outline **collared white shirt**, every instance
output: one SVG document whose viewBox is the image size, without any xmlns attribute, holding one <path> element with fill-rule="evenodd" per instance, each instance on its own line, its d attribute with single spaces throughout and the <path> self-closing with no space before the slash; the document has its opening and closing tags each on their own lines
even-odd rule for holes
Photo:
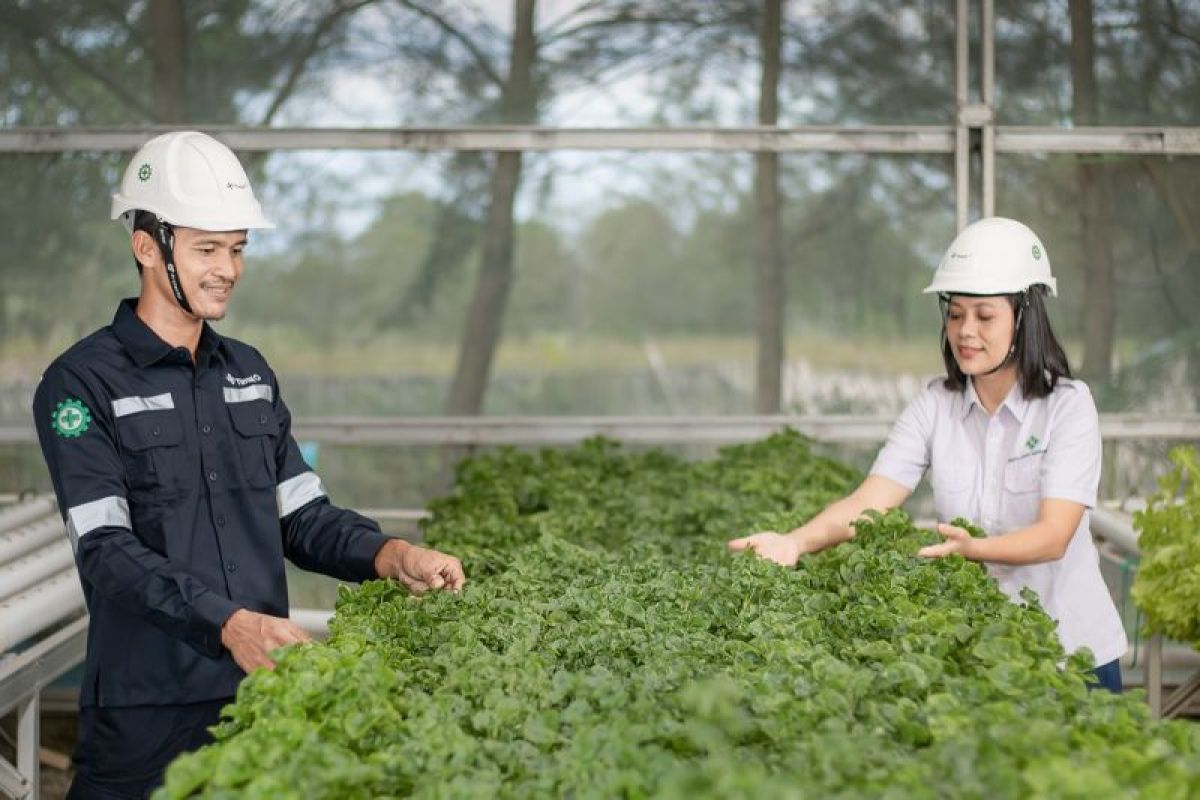
<svg viewBox="0 0 1200 800">
<path fill-rule="evenodd" d="M 1054 498 L 1080 503 L 1089 509 L 1096 503 L 1101 463 L 1101 445 L 1098 416 L 1090 390 L 1083 382 L 1061 379 L 1048 398 L 1026 399 L 1017 384 L 994 414 L 987 415 L 969 379 L 964 391 L 950 391 L 937 379 L 919 394 L 899 417 L 869 473 L 888 478 L 913 490 L 929 468 L 938 520 L 946 523 L 959 516 L 971 520 L 992 537 L 1022 529 L 1036 522 L 1041 499 Z M 1021 566 L 987 563 L 986 568 L 1009 597 L 1017 601 L 1024 586 L 1036 592 L 1048 614 L 1058 622 L 1059 637 L 1068 654 L 1083 646 L 1090 648 L 1099 666 L 1118 658 L 1129 648 L 1122 622 L 1099 570 L 1099 555 L 1090 534 L 1090 514 L 1086 511 L 1061 560 Z"/>
</svg>

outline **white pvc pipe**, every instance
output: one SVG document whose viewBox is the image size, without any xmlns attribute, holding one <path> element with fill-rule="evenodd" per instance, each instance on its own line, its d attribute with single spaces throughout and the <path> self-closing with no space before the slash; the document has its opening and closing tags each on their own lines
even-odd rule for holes
<svg viewBox="0 0 1200 800">
<path fill-rule="evenodd" d="M 1130 516 L 1113 512 L 1102 508 L 1095 508 L 1090 513 L 1090 526 L 1093 533 L 1101 537 L 1126 554 L 1131 555 L 1140 555 L 1137 532 L 1133 528 L 1132 520 Z"/>
<path fill-rule="evenodd" d="M 49 514 L 58 512 L 54 497 L 50 495 L 44 495 L 0 511 L 0 534 L 16 528 L 24 526 Z"/>
<path fill-rule="evenodd" d="M 55 515 L 7 532 L 0 535 L 0 565 L 8 563 L 58 540 L 67 541 L 64 525 L 60 519 Z"/>
<path fill-rule="evenodd" d="M 7 563 L 0 563 L 0 601 L 35 585 L 43 579 L 61 572 L 74 565 L 73 553 L 68 541 L 64 538 L 52 542 L 45 546 Z"/>
<path fill-rule="evenodd" d="M 321 638 L 328 636 L 328 624 L 333 615 L 332 611 L 317 609 L 290 608 L 289 613 L 289 619 L 311 635 Z"/>
<path fill-rule="evenodd" d="M 81 585 L 76 570 L 73 566 L 21 593 L 0 602 L 0 653 L 10 650 L 16 645 L 66 619 L 82 612 L 85 606 Z"/>
</svg>

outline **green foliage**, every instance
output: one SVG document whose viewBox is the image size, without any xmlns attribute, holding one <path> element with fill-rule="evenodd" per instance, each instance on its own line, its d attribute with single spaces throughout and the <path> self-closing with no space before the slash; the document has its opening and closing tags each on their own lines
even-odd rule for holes
<svg viewBox="0 0 1200 800">
<path fill-rule="evenodd" d="M 657 451 L 629 452 L 600 439 L 567 451 L 503 452 L 463 463 L 456 492 L 436 504 L 428 539 L 467 558 L 471 580 L 462 593 L 411 598 L 395 581 L 375 581 L 341 594 L 330 640 L 283 651 L 275 671 L 250 675 L 217 731 L 218 743 L 174 762 L 158 798 L 577 797 L 1184 797 L 1200 791 L 1200 730 L 1182 723 L 1154 724 L 1140 698 L 1086 690 L 1087 655 L 1064 657 L 1052 623 L 1030 595 L 1026 604 L 1010 603 L 979 567 L 958 557 L 929 562 L 913 554 L 939 536 L 915 528 L 903 512 L 872 513 L 859 522 L 853 542 L 806 559 L 794 570 L 723 550 L 726 536 L 799 522 L 856 482 L 851 470 L 813 455 L 803 437 L 788 432 L 757 444 L 728 448 L 714 460 L 690 464 Z"/>
<path fill-rule="evenodd" d="M 1200 462 L 1195 448 L 1177 447 L 1169 455 L 1175 467 L 1160 478 L 1158 492 L 1151 497 L 1145 510 L 1134 513 L 1134 523 L 1139 532 L 1139 545 L 1142 555 L 1131 592 L 1135 603 L 1146 614 L 1146 630 L 1151 633 L 1161 633 L 1180 641 L 1200 645 Z"/>
</svg>

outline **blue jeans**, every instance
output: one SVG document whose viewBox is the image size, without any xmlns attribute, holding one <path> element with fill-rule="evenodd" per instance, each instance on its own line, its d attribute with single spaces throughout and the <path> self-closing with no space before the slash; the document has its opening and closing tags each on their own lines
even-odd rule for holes
<svg viewBox="0 0 1200 800">
<path fill-rule="evenodd" d="M 1122 694 L 1122 679 L 1119 659 L 1096 667 L 1090 671 L 1096 682 L 1089 684 L 1089 689 L 1104 689 L 1115 694 Z"/>
</svg>

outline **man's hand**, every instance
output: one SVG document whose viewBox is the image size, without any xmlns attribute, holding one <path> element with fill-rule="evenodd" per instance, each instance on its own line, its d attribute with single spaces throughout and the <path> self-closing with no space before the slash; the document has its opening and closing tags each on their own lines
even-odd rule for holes
<svg viewBox="0 0 1200 800">
<path fill-rule="evenodd" d="M 733 551 L 751 550 L 759 556 L 775 562 L 786 567 L 794 567 L 802 554 L 803 549 L 800 543 L 793 537 L 775 532 L 766 531 L 753 534 L 749 536 L 729 541 L 726 546 Z"/>
<path fill-rule="evenodd" d="M 946 539 L 942 543 L 921 548 L 918 552 L 918 556 L 928 558 L 942 558 L 955 553 L 959 554 L 970 560 L 979 560 L 976 545 L 979 541 L 963 528 L 940 522 L 937 527 L 937 531 Z"/>
<path fill-rule="evenodd" d="M 288 619 L 261 614 L 244 609 L 238 609 L 224 624 L 221 631 L 221 643 L 230 651 L 236 663 L 247 673 L 261 667 L 274 670 L 275 662 L 268 656 L 272 650 L 287 645 L 309 641 L 311 637 L 303 630 Z"/>
<path fill-rule="evenodd" d="M 434 550 L 417 546 L 399 539 L 392 539 L 385 544 L 376 555 L 375 562 L 376 571 L 380 577 L 399 579 L 413 594 L 420 594 L 428 590 L 449 589 L 456 592 L 462 589 L 466 579 L 459 559 Z"/>
</svg>

